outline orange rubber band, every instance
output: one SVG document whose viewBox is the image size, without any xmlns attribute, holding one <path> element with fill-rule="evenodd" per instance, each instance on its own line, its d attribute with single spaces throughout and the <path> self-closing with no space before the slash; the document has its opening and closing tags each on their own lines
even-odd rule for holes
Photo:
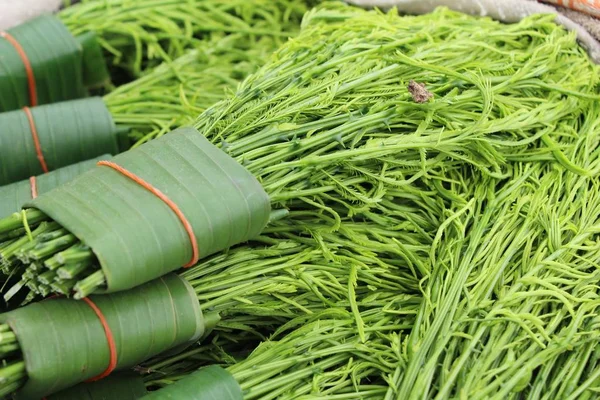
<svg viewBox="0 0 600 400">
<path fill-rule="evenodd" d="M 140 185 L 163 201 L 177 216 L 183 225 L 189 237 L 192 247 L 192 258 L 190 262 L 184 266 L 185 269 L 196 264 L 199 258 L 199 251 L 196 238 L 192 226 L 178 206 L 163 193 L 141 178 L 122 167 L 110 161 L 100 161 L 96 164 L 98 165 L 110 167 Z"/>
<path fill-rule="evenodd" d="M 0 34 L 0 37 L 4 38 L 14 47 L 21 59 L 23 63 L 27 75 L 30 100 L 30 106 L 37 106 L 38 101 L 37 98 L 37 93 L 35 77 L 32 67 L 27 55 L 22 47 L 19 43 L 13 36 L 3 30 Z"/>
<path fill-rule="evenodd" d="M 28 119 L 31 132 L 37 156 L 43 171 L 45 173 L 49 172 L 46 162 L 44 158 L 35 124 L 31 111 L 28 107 L 24 107 L 23 109 Z"/>
<path fill-rule="evenodd" d="M 88 297 L 81 299 L 85 302 L 90 306 L 100 320 L 106 336 L 109 348 L 110 359 L 109 360 L 109 364 L 105 371 L 99 375 L 88 380 L 85 382 L 93 382 L 104 378 L 108 376 L 113 372 L 117 365 L 117 354 L 116 347 L 113 334 L 102 312 Z"/>
<path fill-rule="evenodd" d="M 29 178 L 31 190 L 31 195 L 32 199 L 36 199 L 38 196 L 37 185 L 37 181 L 35 176 L 33 176 Z"/>
</svg>

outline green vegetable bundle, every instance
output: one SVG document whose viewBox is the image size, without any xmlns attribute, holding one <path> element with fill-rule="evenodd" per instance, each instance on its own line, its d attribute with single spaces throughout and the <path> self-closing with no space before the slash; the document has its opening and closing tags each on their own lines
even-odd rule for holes
<svg viewBox="0 0 600 400">
<path fill-rule="evenodd" d="M 17 398 L 37 398 L 54 393 L 91 378 L 104 376 L 113 370 L 131 367 L 149 357 L 176 347 L 192 343 L 202 336 L 207 325 L 193 290 L 185 281 L 175 275 L 169 275 L 133 290 L 112 295 L 93 296 L 86 302 L 67 299 L 53 299 L 37 303 L 0 315 L 3 340 L 7 345 L 2 348 L 4 360 L 16 357 L 3 370 L 2 380 L 4 384 L 2 396 L 18 388 Z M 26 382 L 22 373 L 27 370 Z"/>
<path fill-rule="evenodd" d="M 138 149 L 118 155 L 108 162 L 102 161 L 95 168 L 65 184 L 39 196 L 30 202 L 38 211 L 12 215 L 4 220 L 5 224 L 21 225 L 21 218 L 27 219 L 35 229 L 3 248 L 3 256 L 7 261 L 12 253 L 18 257 L 35 275 L 48 267 L 47 281 L 57 278 L 57 285 L 75 289 L 77 298 L 84 297 L 104 285 L 106 293 L 125 290 L 159 277 L 187 263 L 191 266 L 200 258 L 222 250 L 258 235 L 271 217 L 269 200 L 257 180 L 234 160 L 214 146 L 192 128 L 183 128 L 178 131 L 143 146 Z M 94 271 L 86 278 L 72 286 L 73 279 L 89 272 L 89 261 L 98 262 L 101 269 Z M 51 213 L 56 221 L 46 221 L 45 213 Z M 76 244 L 80 237 L 87 245 Z M 139 215 L 149 216 L 140 221 Z M 22 246 L 31 250 L 24 253 Z"/>
<path fill-rule="evenodd" d="M 0 112 L 13 110 L 26 106 L 34 106 L 84 97 L 87 92 L 87 87 L 97 85 L 108 77 L 100 49 L 94 35 L 90 34 L 74 37 L 55 16 L 44 15 L 12 28 L 0 35 L 0 54 L 4 55 L 0 69 Z"/>
<path fill-rule="evenodd" d="M 101 98 L 87 98 L 35 107 L 29 110 L 17 110 L 0 114 L 0 124 L 4 127 L 0 142 L 0 151 L 2 155 L 0 162 L 0 185 L 5 185 L 82 161 L 104 154 L 117 154 L 121 147 L 126 146 L 126 140 L 122 139 L 110 113 Z"/>
</svg>

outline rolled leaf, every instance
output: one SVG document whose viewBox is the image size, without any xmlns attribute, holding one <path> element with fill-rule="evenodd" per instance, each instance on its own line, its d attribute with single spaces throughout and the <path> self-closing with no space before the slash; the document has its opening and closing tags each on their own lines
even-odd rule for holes
<svg viewBox="0 0 600 400">
<path fill-rule="evenodd" d="M 49 15 L 44 15 L 12 28 L 7 31 L 19 44 L 30 63 L 34 78 L 38 105 L 80 98 L 87 94 L 83 84 L 82 47 L 57 17 Z M 33 106 L 29 90 L 28 76 L 24 62 L 16 47 L 9 40 L 0 37 L 0 112 L 18 109 L 24 106 Z"/>
<path fill-rule="evenodd" d="M 117 129 L 110 114 L 101 98 L 87 98 L 30 108 L 32 119 L 36 129 L 41 153 L 49 171 L 96 157 L 103 154 L 115 154 L 119 151 Z M 37 149 L 27 113 L 22 109 L 0 114 L 0 125 L 2 129 L 0 136 L 0 185 L 4 185 L 44 173 Z"/>
<path fill-rule="evenodd" d="M 82 173 L 95 167 L 98 160 L 107 160 L 113 158 L 108 153 L 99 157 L 89 160 L 81 162 L 35 177 L 35 183 L 38 195 L 42 194 L 71 180 Z M 21 210 L 24 204 L 25 204 L 33 199 L 32 193 L 32 183 L 30 179 L 27 179 L 0 187 L 0 216 L 6 216 Z"/>
<path fill-rule="evenodd" d="M 41 210 L 68 230 L 92 249 L 99 261 L 107 282 L 107 293 L 131 288 L 172 271 L 189 262 L 193 258 L 192 241 L 182 222 L 167 204 L 144 187 L 107 166 L 98 167 L 55 189 L 40 196 L 27 205 Z M 115 157 L 113 162 L 136 175 L 166 195 L 181 211 L 191 226 L 201 258 L 257 236 L 267 224 L 270 211 L 270 201 L 260 184 L 248 171 L 192 128 L 183 128 Z"/>
<path fill-rule="evenodd" d="M 28 377 L 26 383 L 17 393 L 17 399 L 35 399 L 52 394 L 101 374 L 109 365 L 110 353 L 106 334 L 99 318 L 86 302 L 63 298 L 41 301 L 0 315 L 0 321 L 9 325 L 19 341 Z M 95 305 L 100 309 L 113 335 L 117 357 L 117 369 L 128 368 L 164 351 L 196 340 L 202 336 L 204 328 L 202 313 L 196 296 L 191 286 L 177 275 L 172 274 L 151 282 L 133 290 L 109 295 L 89 296 Z"/>
<path fill-rule="evenodd" d="M 231 374 L 227 371 L 217 366 L 210 366 L 201 369 L 176 382 L 157 391 L 152 392 L 141 398 L 141 400 L 165 400 L 169 399 L 178 400 L 243 400 L 242 390 L 239 385 Z"/>
<path fill-rule="evenodd" d="M 142 377 L 137 374 L 125 372 L 112 375 L 99 381 L 83 383 L 46 397 L 46 400 L 136 400 L 144 396 L 147 392 Z"/>
</svg>

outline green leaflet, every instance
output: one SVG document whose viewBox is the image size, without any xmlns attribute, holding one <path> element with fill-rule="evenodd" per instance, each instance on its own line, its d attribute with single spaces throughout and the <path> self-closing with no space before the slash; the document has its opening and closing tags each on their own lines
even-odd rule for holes
<svg viewBox="0 0 600 400">
<path fill-rule="evenodd" d="M 24 399 L 39 398 L 59 391 L 96 376 L 104 371 L 109 364 L 109 350 L 105 333 L 99 319 L 89 305 L 82 301 L 62 298 L 43 301 L 0 315 L 0 321 L 9 324 L 19 341 L 28 376 L 26 383 L 17 393 L 17 398 Z M 110 295 L 91 296 L 90 298 L 102 312 L 113 334 L 117 352 L 117 369 L 127 368 L 164 351 L 196 340 L 202 336 L 204 329 L 203 315 L 194 292 L 190 285 L 174 273 L 132 290 Z"/>
<path fill-rule="evenodd" d="M 140 399 L 142 400 L 165 400 L 169 399 L 178 400 L 242 400 L 243 398 L 240 386 L 229 372 L 216 365 L 203 368 L 189 375 L 173 384 L 162 389 L 148 394 Z"/>
<path fill-rule="evenodd" d="M 144 383 L 140 375 L 127 372 L 114 374 L 99 381 L 87 383 L 83 383 L 62 391 L 53 395 L 47 396 L 45 400 L 136 400 L 143 396 L 147 393 Z"/>
<path fill-rule="evenodd" d="M 44 15 L 8 30 L 9 34 L 14 37 L 23 49 L 31 65 L 35 78 L 38 105 L 79 98 L 85 96 L 86 92 L 83 81 L 82 49 L 80 44 L 71 34 L 60 20 L 53 16 Z M 0 37 L 0 107 L 0 111 L 7 111 L 17 109 L 24 106 L 31 106 L 27 73 L 22 59 L 15 47 L 6 39 Z"/>
<path fill-rule="evenodd" d="M 64 167 L 36 177 L 37 195 L 44 193 L 69 181 L 84 172 L 93 168 L 98 161 L 111 159 L 112 155 L 106 154 L 95 158 Z M 32 185 L 29 179 L 27 179 L 0 187 L 0 215 L 5 216 L 20 211 L 23 205 L 32 199 Z"/>
<path fill-rule="evenodd" d="M 30 109 L 37 132 L 43 156 L 50 171 L 104 154 L 115 154 L 119 151 L 117 129 L 107 108 L 101 98 L 87 98 L 35 107 Z M 0 139 L 0 186 L 44 173 L 37 154 L 27 114 L 22 109 L 0 114 L 0 125 L 3 129 Z"/>
<path fill-rule="evenodd" d="M 192 248 L 189 236 L 175 213 L 159 198 L 135 182 L 106 166 L 99 166 L 71 181 L 35 199 L 27 205 L 41 210 L 91 248 L 99 260 L 107 282 L 106 293 L 128 289 L 163 275 L 184 265 L 192 259 Z M 270 199 L 254 176 L 224 152 L 211 144 L 193 128 L 182 128 L 114 158 L 114 162 L 154 186 L 175 203 L 192 226 L 201 258 L 257 236 L 267 224 L 270 212 Z"/>
</svg>

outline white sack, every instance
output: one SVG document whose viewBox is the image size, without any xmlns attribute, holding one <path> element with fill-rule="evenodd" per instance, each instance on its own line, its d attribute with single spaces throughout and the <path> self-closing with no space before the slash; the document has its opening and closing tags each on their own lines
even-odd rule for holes
<svg viewBox="0 0 600 400">
<path fill-rule="evenodd" d="M 17 25 L 27 20 L 44 13 L 57 11 L 62 3 L 62 0 L 0 0 L 0 31 L 4 30 Z"/>
</svg>

